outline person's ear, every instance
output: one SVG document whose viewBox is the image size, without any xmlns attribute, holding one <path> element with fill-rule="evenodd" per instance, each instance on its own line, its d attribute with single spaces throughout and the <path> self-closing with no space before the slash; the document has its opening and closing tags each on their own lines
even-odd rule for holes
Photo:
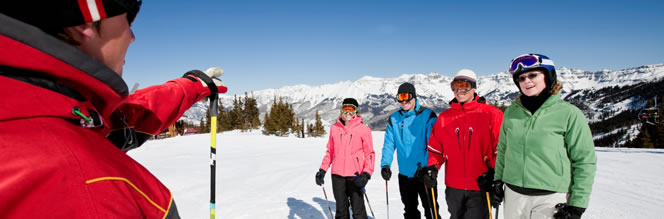
<svg viewBox="0 0 664 219">
<path fill-rule="evenodd" d="M 87 41 L 96 37 L 97 37 L 98 33 L 95 26 L 91 23 L 85 23 L 87 24 L 83 24 L 75 26 L 65 28 L 65 33 L 73 40 L 79 43 L 80 44 L 82 44 Z"/>
</svg>

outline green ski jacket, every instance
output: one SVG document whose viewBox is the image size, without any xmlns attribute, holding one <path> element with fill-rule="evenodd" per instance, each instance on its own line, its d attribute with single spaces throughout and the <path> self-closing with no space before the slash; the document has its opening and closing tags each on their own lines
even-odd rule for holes
<svg viewBox="0 0 664 219">
<path fill-rule="evenodd" d="M 559 95 L 551 95 L 534 114 L 527 110 L 518 99 L 510 106 L 505 111 L 499 139 L 497 146 L 497 158 L 494 179 L 510 184 L 526 188 L 539 189 L 570 194 L 568 204 L 576 207 L 587 208 L 596 170 L 596 156 L 591 132 L 583 113 L 576 107 L 562 100 Z"/>
</svg>

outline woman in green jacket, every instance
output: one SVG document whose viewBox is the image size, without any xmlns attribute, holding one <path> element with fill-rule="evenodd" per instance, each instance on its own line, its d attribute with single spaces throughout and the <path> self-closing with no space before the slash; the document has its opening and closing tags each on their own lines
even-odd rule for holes
<svg viewBox="0 0 664 219">
<path fill-rule="evenodd" d="M 562 84 L 558 82 L 553 61 L 544 55 L 534 54 L 524 54 L 513 59 L 509 70 L 521 94 L 505 111 L 497 149 L 497 157 L 493 187 L 494 193 L 499 199 L 505 198 L 504 214 L 505 218 L 580 218 L 588 205 L 596 168 L 596 157 L 591 133 L 587 122 L 582 112 L 576 107 L 562 100 L 558 93 L 562 88 Z M 503 181 L 506 186 L 503 191 Z"/>
</svg>

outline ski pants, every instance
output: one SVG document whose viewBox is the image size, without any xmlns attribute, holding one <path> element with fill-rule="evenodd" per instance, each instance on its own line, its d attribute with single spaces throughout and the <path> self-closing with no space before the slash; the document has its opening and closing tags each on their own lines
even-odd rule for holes
<svg viewBox="0 0 664 219">
<path fill-rule="evenodd" d="M 445 196 L 448 207 L 448 211 L 451 215 L 450 219 L 487 219 L 490 217 L 487 203 L 486 192 L 478 191 L 455 189 L 456 188 L 447 187 L 445 191 Z"/>
<path fill-rule="evenodd" d="M 349 206 L 353 207 L 352 208 L 353 216 L 354 219 L 366 219 L 368 218 L 364 203 L 363 194 L 362 189 L 357 187 L 354 183 L 355 177 L 345 177 L 333 174 L 332 175 L 332 182 L 333 192 L 336 202 L 336 213 L 335 218 L 340 219 L 350 219 Z"/>
<path fill-rule="evenodd" d="M 414 177 L 410 178 L 404 175 L 400 174 L 398 175 L 399 185 L 399 189 L 401 197 L 402 202 L 404 205 L 404 215 L 403 213 L 405 219 L 421 219 L 421 214 L 418 208 L 418 195 L 421 202 L 425 212 L 425 217 L 428 219 L 433 219 L 432 212 L 435 210 L 430 207 L 432 202 L 431 195 L 431 188 L 425 188 L 425 185 Z M 439 212 L 440 207 L 437 201 L 438 192 L 436 187 L 433 187 L 436 196 L 434 201 L 436 205 L 436 210 L 437 208 Z M 439 214 L 437 218 L 441 218 Z"/>
<path fill-rule="evenodd" d="M 539 196 L 521 194 L 512 190 L 507 185 L 505 190 L 504 213 L 504 218 L 523 219 L 552 219 L 555 211 L 555 205 L 559 203 L 567 203 L 567 193 L 556 193 L 545 195 L 537 195 Z"/>
</svg>

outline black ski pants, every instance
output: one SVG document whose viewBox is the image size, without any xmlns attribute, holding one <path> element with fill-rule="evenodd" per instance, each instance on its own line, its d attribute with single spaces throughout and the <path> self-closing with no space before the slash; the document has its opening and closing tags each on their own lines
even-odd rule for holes
<svg viewBox="0 0 664 219">
<path fill-rule="evenodd" d="M 424 210 L 425 217 L 428 219 L 434 219 L 432 212 L 435 210 L 430 207 L 432 202 L 431 195 L 431 188 L 425 188 L 425 185 L 414 177 L 410 178 L 404 175 L 400 174 L 398 175 L 399 185 L 399 189 L 405 213 L 403 214 L 405 219 L 421 219 L 421 213 L 418 209 L 418 195 Z M 433 187 L 435 195 L 435 200 L 434 200 L 438 212 L 440 211 L 440 207 L 437 202 L 438 192 L 436 187 Z M 438 218 L 441 219 L 440 214 L 438 214 Z"/>
<path fill-rule="evenodd" d="M 368 218 L 364 203 L 363 193 L 362 189 L 357 187 L 354 183 L 355 177 L 343 177 L 338 175 L 332 174 L 332 182 L 333 192 L 336 202 L 336 213 L 335 218 L 340 219 L 350 219 L 349 207 L 349 203 L 352 208 L 353 216 L 354 219 L 366 219 Z"/>
<path fill-rule="evenodd" d="M 445 190 L 445 194 L 448 207 L 448 210 L 451 215 L 450 219 L 488 219 L 489 217 L 488 207 L 486 193 L 481 191 L 463 190 L 447 187 Z"/>
</svg>

